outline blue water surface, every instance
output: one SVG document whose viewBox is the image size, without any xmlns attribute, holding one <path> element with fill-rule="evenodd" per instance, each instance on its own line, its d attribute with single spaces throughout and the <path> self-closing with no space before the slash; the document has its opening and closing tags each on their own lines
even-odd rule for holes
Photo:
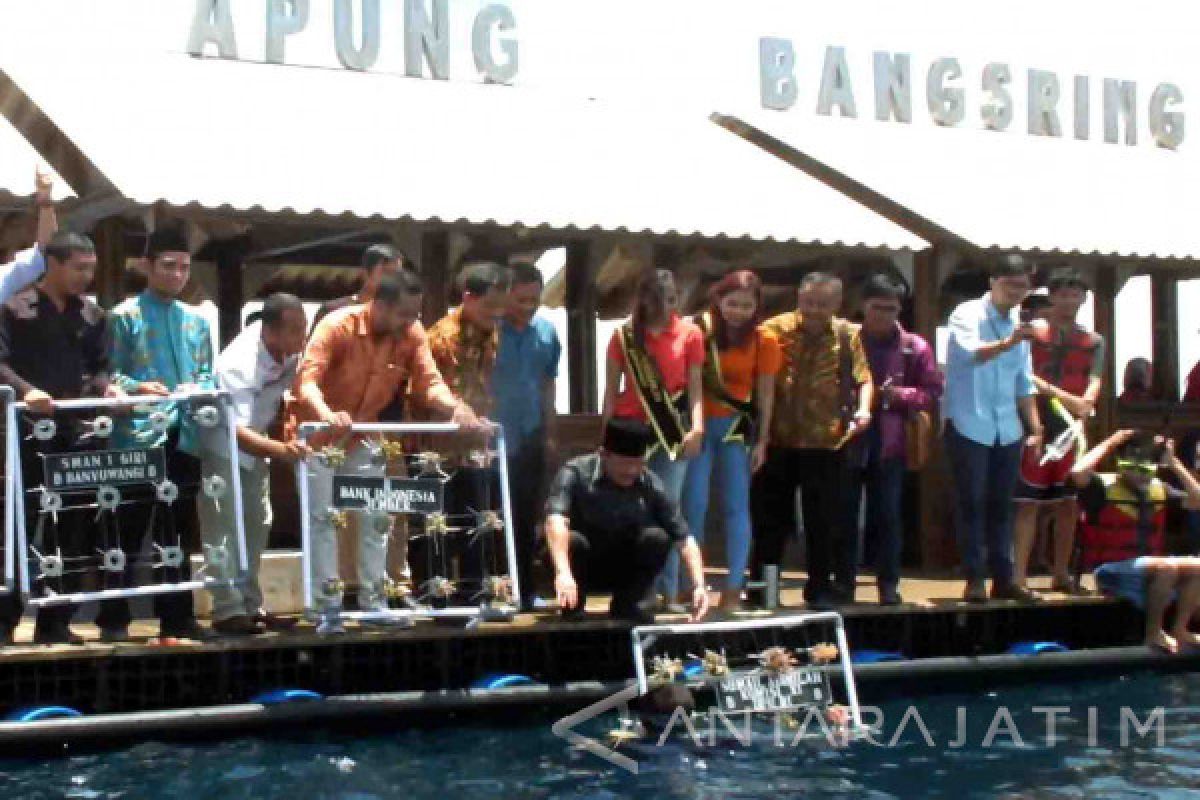
<svg viewBox="0 0 1200 800">
<path fill-rule="evenodd" d="M 1139 674 L 1119 679 L 1003 689 L 992 692 L 895 700 L 879 705 L 877 747 L 863 741 L 840 749 L 823 744 L 794 746 L 792 734 L 745 747 L 732 740 L 716 747 L 696 746 L 680 725 L 681 736 L 658 748 L 653 741 L 633 752 L 640 768 L 635 775 L 569 745 L 550 732 L 550 717 L 461 725 L 405 723 L 404 729 L 361 736 L 317 730 L 196 744 L 144 743 L 119 751 L 0 762 L 0 790 L 9 798 L 288 798 L 443 800 L 450 798 L 770 798 L 801 797 L 938 798 L 1200 798 L 1200 676 Z M 1045 706 L 1068 709 L 1055 717 L 1055 736 L 1048 739 Z M 583 729 L 597 735 L 611 726 L 611 717 Z M 1128 710 L 1122 741 L 1122 706 Z M 1140 734 L 1130 720 L 1150 727 Z"/>
</svg>

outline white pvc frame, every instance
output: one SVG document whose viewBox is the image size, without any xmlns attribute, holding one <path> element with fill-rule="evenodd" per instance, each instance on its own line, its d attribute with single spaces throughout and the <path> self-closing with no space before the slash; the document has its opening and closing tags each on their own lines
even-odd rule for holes
<svg viewBox="0 0 1200 800">
<path fill-rule="evenodd" d="M 835 635 L 850 714 L 850 731 L 856 734 L 865 730 L 862 723 L 860 707 L 850 654 L 842 616 L 833 610 L 757 619 L 640 626 L 632 628 L 631 636 L 635 673 L 639 694 L 644 695 L 650 691 L 644 657 L 645 649 L 651 646 L 661 635 L 675 635 L 729 632 L 776 627 L 786 629 L 822 622 L 832 622 L 835 627 Z"/>
<path fill-rule="evenodd" d="M 500 485 L 508 573 L 511 580 L 514 610 L 520 607 L 521 598 L 511 514 L 511 500 L 505 439 L 501 428 L 497 428 L 495 439 Z M 487 616 L 486 604 L 482 603 L 478 606 L 457 606 L 440 609 L 429 608 L 415 609 L 389 609 L 385 611 L 338 611 L 341 620 L 369 621 L 410 620 L 416 618 L 454 618 L 474 620 Z M 309 504 L 308 467 L 306 459 L 297 463 L 297 483 L 301 514 L 303 591 L 306 614 L 317 614 L 313 598 Z M 428 434 L 461 432 L 461 426 L 455 423 L 356 423 L 350 427 L 353 434 Z M 309 422 L 300 424 L 298 436 L 302 442 L 315 433 L 328 429 L 329 424 Z"/>
<path fill-rule="evenodd" d="M 20 461 L 20 431 L 17 414 L 29 408 L 24 402 L 9 402 L 6 409 L 6 464 L 10 470 L 6 494 L 6 553 L 5 560 L 6 580 L 12 581 L 15 570 L 23 600 L 28 607 L 37 608 L 56 605 L 155 595 L 175 592 L 238 586 L 244 582 L 249 572 L 244 532 L 243 508 L 235 421 L 229 392 L 213 390 L 178 392 L 166 396 L 134 395 L 118 398 L 89 398 L 55 401 L 55 410 L 106 409 L 148 405 L 157 406 L 165 403 L 211 400 L 223 411 L 228 437 L 231 472 L 229 489 L 234 505 L 235 527 L 239 573 L 235 580 L 219 581 L 208 577 L 181 582 L 36 597 L 31 596 L 32 585 L 30 580 L 23 478 Z M 19 551 L 23 556 L 18 563 L 14 554 Z"/>
<path fill-rule="evenodd" d="M 19 591 L 16 576 L 16 562 L 12 537 L 10 533 L 15 527 L 14 505 L 16 500 L 14 472 L 16 468 L 16 462 L 9 439 L 6 435 L 4 471 L 5 479 L 4 501 L 5 505 L 4 514 L 5 547 L 4 562 L 4 583 L 0 590 L 0 596 L 7 596 Z M 5 408 L 5 414 L 15 399 L 15 392 L 10 386 L 0 386 L 0 402 Z"/>
</svg>

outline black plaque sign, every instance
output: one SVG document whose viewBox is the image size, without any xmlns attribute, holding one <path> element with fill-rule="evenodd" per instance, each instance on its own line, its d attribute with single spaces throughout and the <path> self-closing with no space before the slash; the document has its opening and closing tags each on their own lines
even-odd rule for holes
<svg viewBox="0 0 1200 800">
<path fill-rule="evenodd" d="M 335 475 L 333 479 L 333 506 L 342 510 L 381 511 L 392 513 L 439 513 L 444 508 L 443 483 L 435 478 L 370 477 Z"/>
<path fill-rule="evenodd" d="M 824 677 L 820 671 L 799 669 L 777 674 L 766 670 L 731 675 L 721 680 L 715 688 L 720 710 L 724 712 L 768 712 L 794 710 L 807 707 L 828 705 L 831 701 Z"/>
<path fill-rule="evenodd" d="M 111 450 L 43 455 L 44 484 L 47 489 L 58 492 L 94 488 L 104 485 L 145 484 L 157 484 L 166 479 L 165 456 L 161 446 L 147 449 Z"/>
</svg>

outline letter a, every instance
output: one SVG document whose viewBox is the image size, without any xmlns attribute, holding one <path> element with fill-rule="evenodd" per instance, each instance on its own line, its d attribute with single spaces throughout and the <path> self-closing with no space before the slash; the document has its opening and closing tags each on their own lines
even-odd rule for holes
<svg viewBox="0 0 1200 800">
<path fill-rule="evenodd" d="M 203 56 L 205 46 L 210 42 L 216 44 L 219 57 L 227 59 L 237 59 L 237 50 L 229 0 L 197 0 L 195 13 L 187 45 L 188 52 L 193 56 Z"/>
</svg>

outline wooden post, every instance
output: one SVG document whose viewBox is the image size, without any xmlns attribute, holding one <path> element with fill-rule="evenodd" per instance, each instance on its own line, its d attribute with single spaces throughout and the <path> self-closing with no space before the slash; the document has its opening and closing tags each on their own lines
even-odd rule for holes
<svg viewBox="0 0 1200 800">
<path fill-rule="evenodd" d="M 444 230 L 423 231 L 420 238 L 419 269 L 425 289 L 422 317 L 427 328 L 443 317 L 447 313 L 450 282 L 449 244 L 449 233 Z"/>
<path fill-rule="evenodd" d="M 946 468 L 940 437 L 935 434 L 930 463 L 916 476 L 917 506 L 916 518 L 919 529 L 918 549 L 920 567 L 925 570 L 945 567 L 954 563 L 953 527 L 951 521 L 951 507 L 946 490 Z M 914 331 L 934 347 L 937 329 L 940 322 L 941 284 L 939 269 L 939 250 L 932 248 L 916 254 L 913 264 L 913 312 Z"/>
<path fill-rule="evenodd" d="M 105 309 L 111 308 L 123 299 L 124 289 L 124 278 L 127 256 L 124 238 L 126 223 L 121 217 L 112 217 L 99 221 L 93 233 L 93 237 L 98 261 L 93 286 L 98 304 Z"/>
<path fill-rule="evenodd" d="M 214 247 L 216 268 L 219 339 L 221 348 L 225 347 L 240 331 L 242 327 L 241 315 L 244 302 L 242 269 L 249 242 L 246 236 L 217 243 Z"/>
<path fill-rule="evenodd" d="M 1115 301 L 1117 290 L 1116 268 L 1110 264 L 1101 264 L 1096 267 L 1093 286 L 1094 308 L 1094 331 L 1105 339 L 1106 347 L 1106 362 L 1103 376 L 1104 386 L 1097 404 L 1093 428 L 1089 431 L 1088 442 L 1097 442 L 1117 428 L 1116 412 L 1117 408 L 1116 397 L 1120 390 L 1115 361 Z"/>
<path fill-rule="evenodd" d="M 570 410 L 573 414 L 596 413 L 598 409 L 598 383 L 596 359 L 596 296 L 591 271 L 591 245 L 586 240 L 568 243 L 566 261 L 566 281 L 567 339 Z"/>
<path fill-rule="evenodd" d="M 1179 389 L 1178 306 L 1178 280 L 1168 273 L 1155 271 L 1152 275 L 1153 363 L 1156 394 L 1160 400 L 1172 403 L 1178 401 L 1181 396 Z"/>
</svg>

